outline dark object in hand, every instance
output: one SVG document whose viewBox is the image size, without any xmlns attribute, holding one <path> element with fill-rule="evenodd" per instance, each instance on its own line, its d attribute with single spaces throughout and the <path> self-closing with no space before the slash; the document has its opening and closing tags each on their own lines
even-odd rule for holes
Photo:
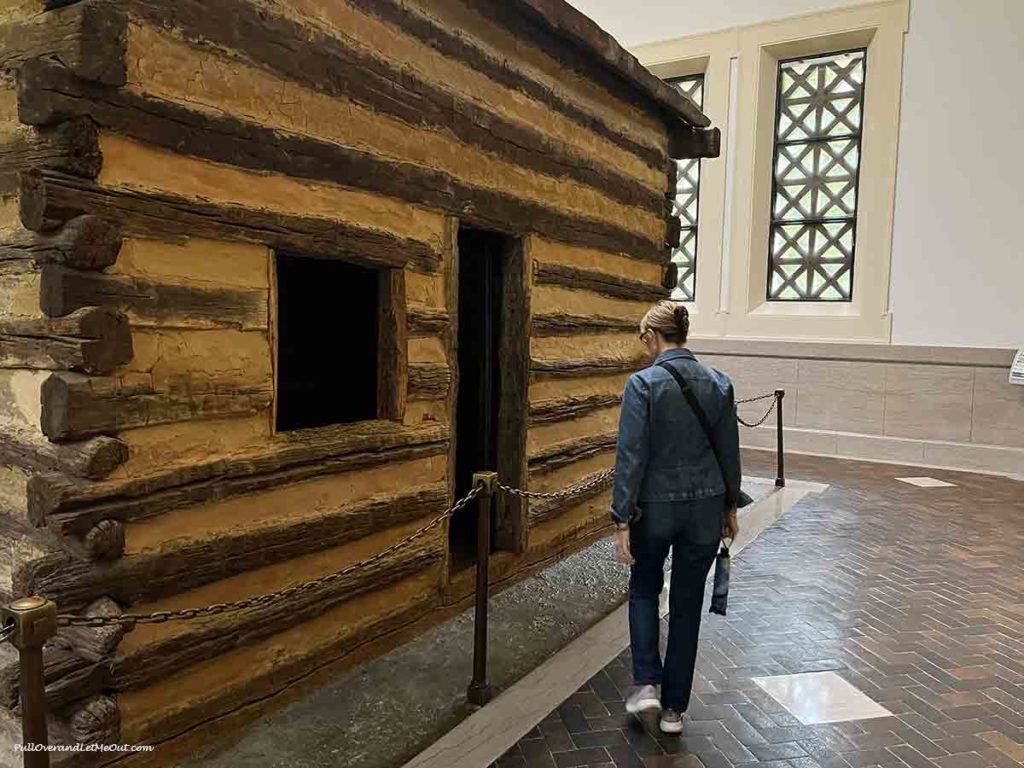
<svg viewBox="0 0 1024 768">
<path fill-rule="evenodd" d="M 709 612 L 715 614 L 725 616 L 727 612 L 731 559 L 728 547 L 723 544 L 716 558 L 713 585 L 713 592 Z"/>
</svg>

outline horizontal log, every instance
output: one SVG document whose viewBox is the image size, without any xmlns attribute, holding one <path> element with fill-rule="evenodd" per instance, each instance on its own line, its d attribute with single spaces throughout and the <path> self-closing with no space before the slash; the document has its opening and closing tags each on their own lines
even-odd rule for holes
<svg viewBox="0 0 1024 768">
<path fill-rule="evenodd" d="M 528 464 L 531 476 L 541 475 L 571 464 L 615 449 L 617 442 L 617 432 L 611 432 L 559 443 L 530 456 Z"/>
<path fill-rule="evenodd" d="M 450 320 L 447 311 L 434 308 L 410 306 L 407 311 L 408 330 L 411 336 L 417 337 L 442 335 L 448 331 L 450 324 Z"/>
<path fill-rule="evenodd" d="M 40 264 L 53 263 L 81 269 L 101 269 L 115 264 L 122 242 L 121 230 L 117 225 L 95 216 L 83 215 L 72 219 L 55 232 L 41 233 L 25 230 L 0 235 L 0 259 L 31 258 Z"/>
<path fill-rule="evenodd" d="M 542 499 L 530 503 L 529 520 L 531 527 L 556 518 L 568 510 L 603 493 L 614 485 L 614 478 L 609 475 L 598 483 L 570 495 L 552 499 Z M 584 477 L 579 481 L 580 485 L 596 480 L 601 473 L 595 472 Z M 614 462 L 613 457 L 609 456 L 609 468 Z"/>
<path fill-rule="evenodd" d="M 568 378 L 598 376 L 616 373 L 627 373 L 637 371 L 644 367 L 645 363 L 644 359 L 602 358 L 601 357 L 575 360 L 532 360 L 531 365 L 531 372 L 534 379 Z"/>
<path fill-rule="evenodd" d="M 74 373 L 55 372 L 43 383 L 41 395 L 42 405 L 42 431 L 49 439 L 56 442 L 76 440 L 102 434 L 110 434 L 126 429 L 165 423 L 226 416 L 256 414 L 269 407 L 272 397 L 272 389 L 243 387 L 225 391 L 223 383 L 192 380 L 189 386 L 167 392 L 157 390 L 150 381 L 128 382 L 115 379 L 94 378 Z"/>
<path fill-rule="evenodd" d="M 102 155 L 99 147 L 98 132 L 94 123 L 86 117 L 79 117 L 56 125 L 37 128 L 26 128 L 9 141 L 0 142 L 0 176 L 11 174 L 30 169 L 49 169 L 93 179 L 98 175 L 102 165 Z"/>
<path fill-rule="evenodd" d="M 221 206 L 174 196 L 149 195 L 129 190 L 109 190 L 70 176 L 45 172 L 22 175 L 21 214 L 25 227 L 34 230 L 43 229 L 83 214 L 93 214 L 119 225 L 126 234 L 159 239 L 180 238 L 184 232 L 192 237 L 214 239 L 236 239 L 287 251 L 344 259 L 376 267 L 400 267 L 408 264 L 427 272 L 437 271 L 441 258 L 427 243 L 319 218 L 293 216 L 235 206 Z"/>
<path fill-rule="evenodd" d="M 506 119 L 494 111 L 484 112 L 470 101 L 425 82 L 408 69 L 402 70 L 339 37 L 329 36 L 309 26 L 258 10 L 243 0 L 225 0 L 221 11 L 233 21 L 229 26 L 197 0 L 180 0 L 174 3 L 133 1 L 132 12 L 160 27 L 171 29 L 193 43 L 207 42 L 221 48 L 241 51 L 251 60 L 291 80 L 332 95 L 350 98 L 416 126 L 425 124 L 452 132 L 461 140 L 498 154 L 505 154 L 526 167 L 550 168 L 553 160 L 562 167 L 605 174 L 597 158 L 586 160 L 579 153 L 560 158 L 550 138 Z M 468 37 L 394 0 L 353 0 L 352 5 L 434 48 L 444 56 L 462 62 L 497 83 L 533 99 L 656 168 L 665 160 L 664 148 L 639 143 L 477 44 Z M 622 184 L 623 193 L 631 185 Z"/>
<path fill-rule="evenodd" d="M 87 661 L 99 662 L 109 658 L 126 632 L 124 625 L 112 624 L 100 627 L 74 626 L 62 627 L 54 642 Z M 122 615 L 123 611 L 112 599 L 104 596 L 89 604 L 81 614 L 88 617 L 110 617 Z"/>
<path fill-rule="evenodd" d="M 93 662 L 80 657 L 68 650 L 48 643 L 43 650 L 45 696 L 49 711 L 56 711 L 74 702 L 98 693 L 108 686 L 111 679 L 109 662 Z M 0 707 L 15 711 L 19 711 L 19 668 L 17 651 L 10 645 L 5 643 L 0 646 Z"/>
<path fill-rule="evenodd" d="M 166 552 L 149 555 L 129 555 L 108 563 L 82 561 L 64 553 L 51 555 L 28 565 L 21 575 L 26 588 L 34 594 L 43 594 L 63 605 L 81 605 L 106 595 L 126 605 L 150 602 L 213 582 L 351 542 L 398 525 L 439 514 L 447 504 L 447 485 L 439 485 L 398 493 L 391 497 L 371 499 L 324 512 L 323 516 L 194 543 Z"/>
<path fill-rule="evenodd" d="M 0 557 L 0 604 L 5 604 L 11 600 L 28 595 L 17 588 L 22 569 L 29 563 L 62 551 L 64 543 L 51 532 L 32 527 L 22 516 L 13 514 L 8 511 L 0 512 L 0 540 L 3 550 L 3 557 Z"/>
<path fill-rule="evenodd" d="M 533 335 L 539 337 L 566 336 L 574 336 L 580 334 L 603 334 L 616 331 L 629 332 L 639 332 L 637 321 L 597 315 L 580 316 L 563 313 L 544 313 L 533 315 L 532 324 Z"/>
<path fill-rule="evenodd" d="M 702 127 L 711 122 L 689 98 L 654 75 L 597 24 L 563 0 L 516 0 L 506 3 L 495 3 L 490 0 L 467 0 L 471 7 L 526 40 L 536 40 L 543 50 L 569 68 L 598 81 L 614 93 L 623 91 L 624 86 L 633 100 L 663 113 L 667 124 L 682 123 Z"/>
<path fill-rule="evenodd" d="M 97 480 L 107 477 L 113 470 L 127 461 L 129 454 L 128 446 L 117 438 L 106 436 L 95 437 L 81 442 L 63 443 L 52 443 L 41 435 L 28 434 L 20 430 L 8 430 L 0 440 L 0 463 L 21 467 L 29 470 L 47 472 L 57 472 L 72 476 Z"/>
<path fill-rule="evenodd" d="M 451 384 L 451 369 L 445 364 L 413 363 L 408 366 L 408 400 L 438 400 L 447 397 Z"/>
<path fill-rule="evenodd" d="M 534 262 L 534 283 L 553 285 L 579 290 L 587 290 L 614 298 L 636 301 L 656 301 L 667 298 L 670 293 L 662 286 L 621 276 L 553 263 Z"/>
<path fill-rule="evenodd" d="M 721 132 L 719 128 L 699 128 L 680 126 L 670 131 L 668 149 L 670 157 L 678 159 L 716 158 L 720 156 L 721 150 Z"/>
<path fill-rule="evenodd" d="M 16 69 L 29 60 L 45 56 L 60 61 L 83 79 L 94 80 L 116 86 L 126 83 L 127 16 L 117 5 L 91 0 L 24 21 L 0 25 L 0 69 Z M 58 0 L 43 0 L 47 10 L 69 4 Z"/>
<path fill-rule="evenodd" d="M 333 430 L 309 430 L 278 435 L 274 443 L 261 452 L 182 467 L 153 476 L 107 484 L 85 483 L 57 474 L 38 475 L 29 482 L 29 514 L 36 524 L 47 523 L 62 535 L 84 536 L 94 525 L 105 519 L 128 521 L 154 516 L 188 505 L 276 487 L 283 484 L 346 471 L 441 454 L 447 450 L 448 430 L 445 426 L 407 426 L 386 422 L 371 422 L 362 424 L 344 425 Z"/>
<path fill-rule="evenodd" d="M 573 419 L 598 410 L 619 405 L 622 396 L 614 394 L 592 394 L 594 395 L 574 396 L 547 400 L 531 403 L 529 411 L 531 425 L 554 423 Z"/>
<path fill-rule="evenodd" d="M 162 327 L 215 328 L 219 327 L 243 330 L 264 329 L 268 327 L 268 297 L 265 291 L 156 283 L 142 278 L 71 269 L 57 264 L 46 264 L 42 270 L 40 305 L 43 312 L 50 317 L 61 317 L 83 307 L 100 306 L 122 311 L 131 315 L 136 324 L 153 324 Z"/>
<path fill-rule="evenodd" d="M 171 677 L 176 673 L 202 661 L 207 661 L 221 654 L 253 643 L 318 616 L 350 599 L 417 574 L 440 563 L 444 556 L 444 541 L 439 537 L 422 537 L 397 552 L 381 558 L 319 587 L 293 595 L 286 604 L 264 606 L 226 615 L 218 620 L 189 625 L 190 631 L 157 640 L 129 657 L 113 659 L 113 686 L 116 691 L 137 688 Z"/>
<path fill-rule="evenodd" d="M 503 231 L 536 231 L 553 239 L 662 262 L 662 244 L 611 223 L 578 217 L 505 192 L 467 184 L 449 173 L 312 138 L 290 134 L 228 116 L 217 116 L 121 90 L 79 81 L 66 70 L 50 62 L 37 61 L 25 66 L 19 78 L 19 115 L 23 121 L 33 125 L 65 120 L 87 112 L 99 125 L 154 145 L 189 155 L 239 167 L 328 182 L 363 189 L 452 213 L 467 221 Z M 37 230 L 29 221 L 41 221 L 37 201 L 25 226 Z"/>
<path fill-rule="evenodd" d="M 131 360 L 133 353 L 132 338 L 127 318 L 117 310 L 88 306 L 77 310 L 67 316 L 52 320 L 0 320 L 0 368 L 22 368 L 52 370 L 70 370 L 88 373 L 107 373 Z"/>
</svg>

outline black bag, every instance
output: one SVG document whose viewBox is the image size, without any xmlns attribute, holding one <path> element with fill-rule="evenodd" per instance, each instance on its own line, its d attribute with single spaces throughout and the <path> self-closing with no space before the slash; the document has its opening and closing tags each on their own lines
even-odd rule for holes
<svg viewBox="0 0 1024 768">
<path fill-rule="evenodd" d="M 723 543 L 716 558 L 713 585 L 713 589 L 709 612 L 720 615 L 725 616 L 727 612 L 731 560 L 728 547 Z"/>
<path fill-rule="evenodd" d="M 685 378 L 672 366 L 664 362 L 658 365 L 671 374 L 679 386 L 683 395 L 701 426 L 709 443 L 723 478 L 726 489 L 727 508 L 748 506 L 754 500 L 740 488 L 738 498 L 733 499 L 718 447 L 713 438 L 713 431 L 707 416 Z M 724 616 L 727 612 L 731 560 L 728 547 L 723 543 L 715 561 L 712 598 L 708 612 Z"/>
</svg>

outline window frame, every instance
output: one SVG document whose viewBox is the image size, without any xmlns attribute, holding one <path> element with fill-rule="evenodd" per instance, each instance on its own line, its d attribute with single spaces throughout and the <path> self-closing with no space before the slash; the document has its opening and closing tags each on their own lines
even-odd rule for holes
<svg viewBox="0 0 1024 768">
<path fill-rule="evenodd" d="M 860 182 L 865 113 L 864 107 L 868 73 L 868 52 L 866 46 L 847 49 L 779 59 L 777 65 L 776 90 L 776 103 L 774 119 L 774 148 L 772 160 L 772 184 L 769 215 L 768 260 L 769 264 L 765 288 L 766 302 L 852 302 L 855 283 L 857 227 L 860 198 Z M 829 56 L 839 56 L 862 52 L 863 81 L 860 108 L 860 125 L 856 135 L 844 138 L 854 141 L 858 159 L 853 181 L 854 197 L 854 213 L 845 220 L 853 225 L 848 271 L 850 275 L 850 290 L 848 296 L 832 299 L 806 297 L 786 298 L 772 296 L 772 282 L 775 266 L 774 240 L 777 227 L 786 225 L 785 220 L 776 220 L 775 211 L 779 187 L 778 166 L 781 148 L 802 142 L 779 142 L 778 125 L 782 115 L 783 97 L 781 86 L 783 66 L 790 63 Z M 834 137 L 803 142 L 804 146 L 837 140 Z M 823 219 L 815 222 L 805 219 L 793 223 L 803 225 L 824 223 Z"/>
<path fill-rule="evenodd" d="M 335 434 L 340 431 L 378 422 L 404 422 L 408 384 L 408 342 L 405 268 L 352 260 L 343 261 L 377 273 L 378 297 L 377 301 L 376 418 L 324 424 L 294 429 L 279 429 L 277 416 L 280 399 L 280 376 L 281 370 L 279 350 L 280 329 L 280 310 L 278 276 L 278 260 L 282 257 L 320 258 L 336 261 L 342 260 L 292 250 L 270 249 L 269 269 L 270 285 L 268 316 L 273 373 L 273 391 L 272 406 L 269 413 L 271 437 L 285 439 L 296 435 Z"/>
<path fill-rule="evenodd" d="M 746 339 L 777 339 L 888 343 L 892 335 L 889 291 L 904 40 L 909 27 L 909 0 L 883 0 L 635 47 L 632 52 L 657 75 L 664 78 L 694 71 L 695 62 L 709 73 L 705 86 L 706 113 L 723 132 L 723 156 L 702 167 L 697 311 L 692 310 L 692 336 Z M 857 227 L 857 269 L 853 277 L 851 302 L 768 301 L 767 294 L 769 260 L 765 256 L 770 231 L 778 61 L 853 48 L 867 48 L 872 85 L 865 91 L 864 112 L 871 117 L 862 126 Z M 721 174 L 715 194 L 708 194 L 709 169 Z M 708 275 L 717 275 L 714 297 L 708 296 Z M 711 219 L 723 223 L 719 233 Z"/>
</svg>

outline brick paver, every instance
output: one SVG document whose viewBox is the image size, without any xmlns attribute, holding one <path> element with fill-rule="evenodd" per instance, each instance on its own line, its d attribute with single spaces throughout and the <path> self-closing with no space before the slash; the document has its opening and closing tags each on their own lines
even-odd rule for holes
<svg viewBox="0 0 1024 768">
<path fill-rule="evenodd" d="M 807 498 L 751 545 L 734 564 L 729 616 L 705 618 L 695 691 L 682 738 L 661 736 L 654 719 L 629 717 L 623 713 L 623 697 L 631 681 L 628 651 L 571 696 L 494 765 L 504 768 L 596 766 L 619 768 L 715 768 L 739 765 L 803 768 L 864 768 L 872 766 L 963 768 L 1024 765 L 1024 485 L 1004 478 L 826 459 L 792 457 L 790 475 L 832 484 L 828 492 Z M 892 712 L 893 717 L 805 727 L 751 681 L 756 676 L 833 670 Z M 956 488 L 920 489 L 897 482 L 896 476 L 929 475 L 958 484 Z M 770 455 L 753 453 L 746 460 L 746 471 L 770 472 Z"/>
</svg>

